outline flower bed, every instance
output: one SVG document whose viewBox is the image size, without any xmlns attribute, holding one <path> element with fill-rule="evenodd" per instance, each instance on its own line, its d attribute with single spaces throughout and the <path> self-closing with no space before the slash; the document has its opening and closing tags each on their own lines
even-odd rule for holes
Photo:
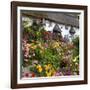
<svg viewBox="0 0 90 90">
<path fill-rule="evenodd" d="M 79 73 L 79 37 L 74 38 L 73 37 L 72 42 L 64 42 L 66 41 L 62 38 L 64 37 L 59 36 L 53 32 L 45 30 L 43 26 L 44 25 L 34 23 L 30 26 L 26 27 L 24 23 L 23 25 L 24 29 L 23 33 L 22 42 L 22 46 L 23 58 L 22 63 L 23 61 L 22 68 L 22 74 L 21 72 L 22 77 L 40 77 L 44 77 L 59 76 L 74 75 L 78 75 Z"/>
</svg>

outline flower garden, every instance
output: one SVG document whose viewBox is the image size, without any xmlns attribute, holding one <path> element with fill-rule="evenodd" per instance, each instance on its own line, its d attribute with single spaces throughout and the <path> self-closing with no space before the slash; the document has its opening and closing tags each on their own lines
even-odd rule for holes
<svg viewBox="0 0 90 90">
<path fill-rule="evenodd" d="M 23 54 L 22 57 L 23 57 L 21 61 L 22 61 L 22 69 L 21 76 L 26 78 L 39 77 L 44 77 L 61 76 L 78 75 L 79 75 L 79 36 L 72 38 L 72 41 L 68 41 L 62 37 L 61 33 L 53 32 L 49 31 L 44 28 L 42 23 L 36 23 L 35 20 L 31 26 L 28 26 L 26 21 L 23 22 L 23 27 L 24 29 L 22 35 L 23 33 L 22 40 L 22 50 Z"/>
</svg>

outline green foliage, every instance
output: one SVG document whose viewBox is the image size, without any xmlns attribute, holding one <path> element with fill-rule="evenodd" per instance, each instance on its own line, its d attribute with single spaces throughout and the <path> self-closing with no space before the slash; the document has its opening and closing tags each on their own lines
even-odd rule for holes
<svg viewBox="0 0 90 90">
<path fill-rule="evenodd" d="M 72 41 L 74 45 L 73 53 L 73 57 L 75 57 L 79 55 L 79 37 L 75 37 Z"/>
</svg>

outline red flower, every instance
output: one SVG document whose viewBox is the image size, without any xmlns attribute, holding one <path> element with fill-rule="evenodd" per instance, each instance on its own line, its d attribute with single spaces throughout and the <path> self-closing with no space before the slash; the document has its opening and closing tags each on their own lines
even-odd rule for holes
<svg viewBox="0 0 90 90">
<path fill-rule="evenodd" d="M 29 73 L 27 73 L 26 72 L 25 77 L 29 77 Z"/>
<path fill-rule="evenodd" d="M 35 77 L 35 75 L 36 74 L 32 73 L 31 77 Z"/>
</svg>

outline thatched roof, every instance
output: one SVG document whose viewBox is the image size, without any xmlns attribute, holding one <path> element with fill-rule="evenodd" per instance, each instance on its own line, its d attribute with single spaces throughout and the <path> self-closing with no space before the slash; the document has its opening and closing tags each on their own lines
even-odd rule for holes
<svg viewBox="0 0 90 90">
<path fill-rule="evenodd" d="M 36 12 L 38 11 L 34 12 L 36 11 L 32 12 L 33 11 L 29 12 L 31 11 L 27 12 L 23 12 L 22 15 L 30 16 L 38 18 L 43 18 L 47 20 L 49 20 L 55 22 L 59 24 L 69 25 L 75 27 L 77 27 L 78 29 L 79 25 L 79 21 L 78 14 L 74 13 L 70 14 L 72 13 L 65 13 L 59 12 L 61 13 L 57 12 Z"/>
</svg>

